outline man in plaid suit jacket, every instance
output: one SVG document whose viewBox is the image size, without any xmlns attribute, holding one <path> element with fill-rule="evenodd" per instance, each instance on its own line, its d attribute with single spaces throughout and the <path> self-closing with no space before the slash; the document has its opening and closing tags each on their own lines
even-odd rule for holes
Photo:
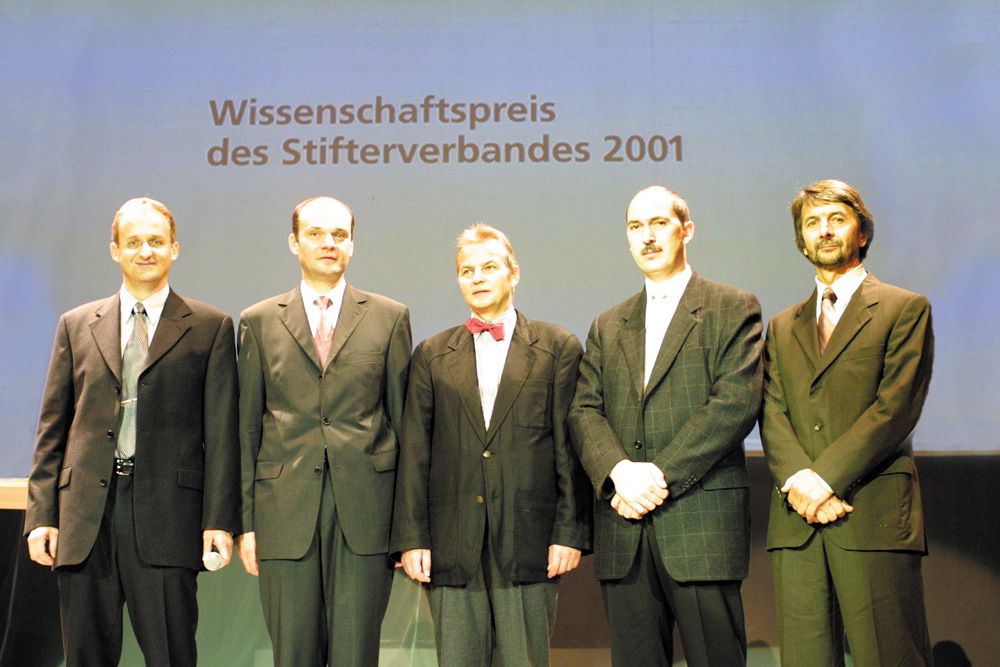
<svg viewBox="0 0 1000 667">
<path fill-rule="evenodd" d="M 686 202 L 672 191 L 656 186 L 638 192 L 627 209 L 627 234 L 632 255 L 646 277 L 644 290 L 596 318 L 591 328 L 570 418 L 572 438 L 595 489 L 595 574 L 600 581 L 611 632 L 612 656 L 615 665 L 672 665 L 672 629 L 677 622 L 689 666 L 745 665 L 746 644 L 740 586 L 749 569 L 748 483 L 742 439 L 751 431 L 761 404 L 761 312 L 757 299 L 747 292 L 701 278 L 687 265 L 686 248 L 695 233 Z"/>
</svg>

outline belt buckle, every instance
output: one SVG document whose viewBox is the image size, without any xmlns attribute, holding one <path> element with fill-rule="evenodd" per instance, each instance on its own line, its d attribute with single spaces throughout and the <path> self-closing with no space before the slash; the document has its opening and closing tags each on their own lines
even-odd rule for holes
<svg viewBox="0 0 1000 667">
<path fill-rule="evenodd" d="M 119 475 L 132 475 L 134 471 L 134 459 L 120 459 L 116 458 L 115 465 L 115 472 Z"/>
</svg>

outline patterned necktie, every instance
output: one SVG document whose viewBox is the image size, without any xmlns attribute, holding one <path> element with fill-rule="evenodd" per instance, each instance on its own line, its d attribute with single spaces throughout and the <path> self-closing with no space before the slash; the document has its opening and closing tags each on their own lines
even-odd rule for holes
<svg viewBox="0 0 1000 667">
<path fill-rule="evenodd" d="M 123 354 L 122 377 L 123 382 L 119 432 L 116 455 L 120 458 L 131 458 L 135 456 L 136 441 L 137 387 L 139 375 L 146 360 L 148 349 L 148 330 L 145 311 L 142 302 L 136 302 L 133 311 L 133 329 Z"/>
<path fill-rule="evenodd" d="M 326 296 L 320 296 L 314 302 L 319 309 L 320 313 L 320 319 L 314 336 L 314 340 L 319 358 L 321 367 L 325 368 L 334 330 L 327 316 L 327 310 L 332 305 L 332 301 Z"/>
<path fill-rule="evenodd" d="M 463 325 L 474 335 L 478 334 L 485 330 L 489 331 L 495 341 L 501 341 L 504 337 L 504 327 L 503 323 L 487 323 L 478 318 L 472 317 Z"/>
<path fill-rule="evenodd" d="M 827 287 L 823 294 L 821 308 L 821 313 L 818 321 L 819 347 L 821 354 L 824 352 L 830 337 L 836 325 L 834 305 L 836 303 L 837 297 L 831 287 Z"/>
</svg>

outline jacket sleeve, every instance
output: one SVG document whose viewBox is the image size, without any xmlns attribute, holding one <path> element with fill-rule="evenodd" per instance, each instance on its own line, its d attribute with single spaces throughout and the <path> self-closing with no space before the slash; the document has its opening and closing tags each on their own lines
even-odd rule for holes
<svg viewBox="0 0 1000 667">
<path fill-rule="evenodd" d="M 676 498 L 692 487 L 735 448 L 739 447 L 752 429 L 759 415 L 762 391 L 761 339 L 762 321 L 760 306 L 756 298 L 749 293 L 741 292 L 735 296 L 722 301 L 717 308 L 718 321 L 711 334 L 712 353 L 709 362 L 710 388 L 708 400 L 690 416 L 668 445 L 659 452 L 654 462 L 664 473 L 671 496 Z"/>
<path fill-rule="evenodd" d="M 593 502 L 589 483 L 578 458 L 571 445 L 568 418 L 569 409 L 575 393 L 579 372 L 579 365 L 583 350 L 577 338 L 571 334 L 567 336 L 556 361 L 552 410 L 553 437 L 558 496 L 555 519 L 550 543 L 579 549 L 588 553 L 592 547 L 592 522 Z"/>
<path fill-rule="evenodd" d="M 238 429 L 238 378 L 233 320 L 227 315 L 222 318 L 210 351 L 204 389 L 204 425 L 205 481 L 202 516 L 202 529 L 224 530 L 236 534 L 240 534 L 240 488 L 239 484 L 240 456 Z"/>
<path fill-rule="evenodd" d="M 73 354 L 66 320 L 64 315 L 58 323 L 43 396 L 36 437 L 33 462 L 28 485 L 28 501 L 24 529 L 25 536 L 36 527 L 45 526 L 58 527 L 58 481 L 62 469 L 69 430 L 75 415 L 75 393 L 73 379 Z"/>
<path fill-rule="evenodd" d="M 238 371 L 239 377 L 239 435 L 242 500 L 242 533 L 253 532 L 254 508 L 254 487 L 257 457 L 261 446 L 262 434 L 262 423 L 265 407 L 265 383 L 263 363 L 260 352 L 257 334 L 254 329 L 252 320 L 244 312 L 240 322 Z"/>
</svg>

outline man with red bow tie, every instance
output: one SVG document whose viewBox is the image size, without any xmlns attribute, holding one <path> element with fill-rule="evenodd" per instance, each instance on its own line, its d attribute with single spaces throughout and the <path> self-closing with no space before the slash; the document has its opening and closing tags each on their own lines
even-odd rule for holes
<svg viewBox="0 0 1000 667">
<path fill-rule="evenodd" d="M 497 664 L 549 665 L 549 637 L 554 625 L 558 576 L 574 568 L 591 545 L 590 488 L 570 444 L 566 418 L 575 388 L 582 345 L 572 333 L 556 325 L 530 320 L 513 308 L 513 293 L 521 274 L 512 248 L 504 233 L 480 223 L 462 232 L 457 241 L 456 265 L 460 289 L 474 316 L 463 326 L 453 327 L 422 342 L 414 352 L 403 423 L 390 553 L 401 560 L 408 576 L 425 584 L 435 627 L 439 663 L 442 667 Z"/>
</svg>

